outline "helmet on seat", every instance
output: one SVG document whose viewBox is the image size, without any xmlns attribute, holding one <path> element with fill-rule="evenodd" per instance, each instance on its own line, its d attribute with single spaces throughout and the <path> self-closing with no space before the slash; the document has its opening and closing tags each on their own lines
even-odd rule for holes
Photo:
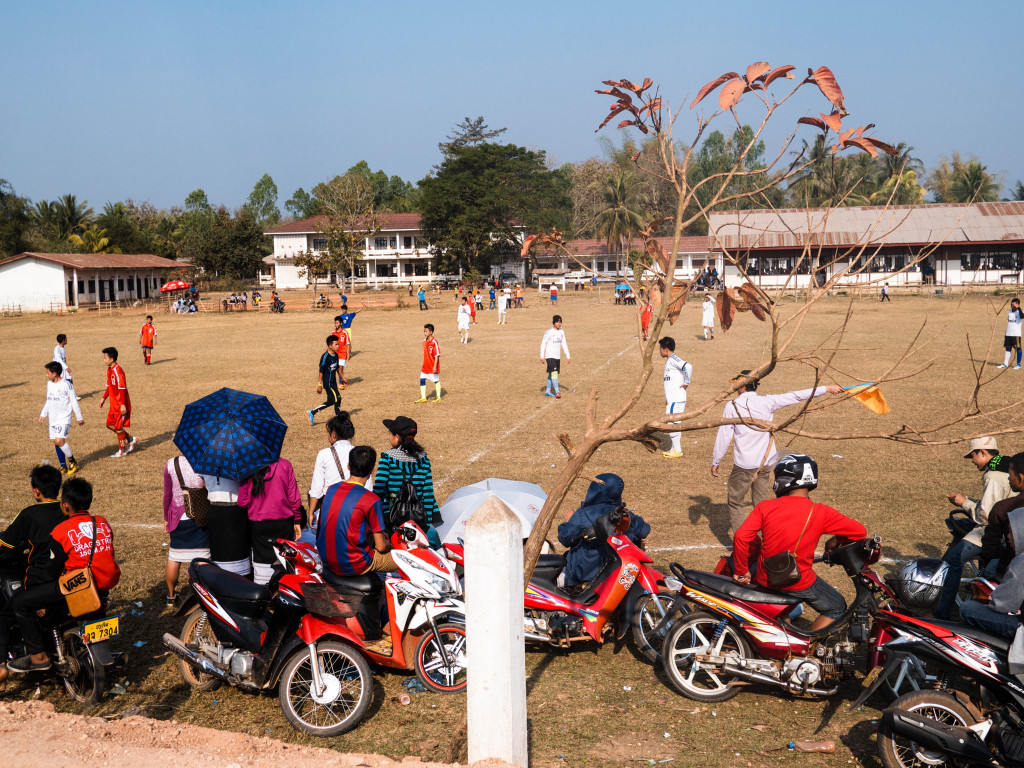
<svg viewBox="0 0 1024 768">
<path fill-rule="evenodd" d="M 804 454 L 796 453 L 785 455 L 779 460 L 774 469 L 775 480 L 773 487 L 776 496 L 781 496 L 799 488 L 814 490 L 818 484 L 818 469 L 816 460 Z"/>
<path fill-rule="evenodd" d="M 948 572 L 948 564 L 939 558 L 921 558 L 905 566 L 895 578 L 888 579 L 901 605 L 908 610 L 916 612 L 932 612 L 938 604 Z"/>
</svg>

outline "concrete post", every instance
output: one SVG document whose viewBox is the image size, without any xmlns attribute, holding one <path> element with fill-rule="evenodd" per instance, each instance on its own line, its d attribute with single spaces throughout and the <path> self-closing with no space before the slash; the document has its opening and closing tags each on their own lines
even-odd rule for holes
<svg viewBox="0 0 1024 768">
<path fill-rule="evenodd" d="M 492 496 L 470 516 L 466 526 L 465 549 L 466 612 L 468 649 L 467 658 L 468 758 L 470 763 L 494 757 L 524 768 L 528 765 L 523 604 L 523 560 L 522 527 L 518 517 L 500 500 Z"/>
</svg>

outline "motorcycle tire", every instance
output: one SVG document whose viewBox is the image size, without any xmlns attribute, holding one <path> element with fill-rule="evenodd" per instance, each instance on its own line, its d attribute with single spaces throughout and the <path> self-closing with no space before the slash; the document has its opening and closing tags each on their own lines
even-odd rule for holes
<svg viewBox="0 0 1024 768">
<path fill-rule="evenodd" d="M 193 650 L 198 650 L 201 642 L 215 645 L 219 643 L 212 630 L 206 612 L 201 610 L 197 610 L 189 615 L 179 637 L 182 643 Z M 206 692 L 213 691 L 220 687 L 222 681 L 215 677 L 198 671 L 195 667 L 183 659 L 178 659 L 177 663 L 181 677 L 186 684 L 195 690 Z"/>
<path fill-rule="evenodd" d="M 687 698 L 704 702 L 718 702 L 731 699 L 741 691 L 741 681 L 729 680 L 723 675 L 710 671 L 707 667 L 695 667 L 694 655 L 710 651 L 721 619 L 708 613 L 698 611 L 683 615 L 666 635 L 662 651 L 662 668 L 673 688 Z M 750 646 L 743 633 L 731 624 L 726 624 L 722 634 L 724 638 L 718 653 L 743 658 L 751 656 Z"/>
<path fill-rule="evenodd" d="M 317 656 L 326 689 L 322 697 L 318 697 L 312 689 L 313 685 L 309 654 L 305 647 L 299 649 L 284 666 L 278 686 L 279 703 L 286 718 L 297 730 L 317 737 L 334 737 L 349 731 L 361 722 L 369 708 L 372 697 L 372 678 L 369 666 L 361 654 L 350 645 L 336 641 L 323 641 L 317 644 Z"/>
<path fill-rule="evenodd" d="M 665 611 L 671 608 L 674 599 L 666 595 L 642 594 L 634 604 L 631 622 L 632 636 L 637 649 L 646 660 L 656 665 L 661 659 L 661 651 L 665 637 L 679 618 L 674 616 L 664 629 L 654 635 L 654 630 L 661 622 Z"/>
<path fill-rule="evenodd" d="M 909 693 L 899 698 L 892 706 L 939 722 L 966 727 L 977 722 L 977 718 L 953 695 L 941 691 L 925 690 Z M 885 768 L 915 768 L 919 766 L 951 766 L 962 764 L 951 758 L 947 760 L 941 751 L 921 748 L 909 738 L 891 732 L 882 725 L 877 736 L 877 748 L 880 760 Z"/>
<path fill-rule="evenodd" d="M 440 693 L 459 693 L 464 691 L 467 685 L 466 648 L 466 637 L 464 625 L 446 623 L 437 625 L 437 631 L 452 663 L 450 667 L 446 664 L 433 632 L 428 631 L 420 640 L 415 651 L 415 672 L 420 681 L 431 690 Z"/>
<path fill-rule="evenodd" d="M 65 662 L 58 672 L 69 695 L 76 701 L 88 709 L 96 705 L 102 697 L 105 685 L 105 670 L 95 657 L 77 629 L 69 629 L 61 636 L 64 649 Z"/>
</svg>

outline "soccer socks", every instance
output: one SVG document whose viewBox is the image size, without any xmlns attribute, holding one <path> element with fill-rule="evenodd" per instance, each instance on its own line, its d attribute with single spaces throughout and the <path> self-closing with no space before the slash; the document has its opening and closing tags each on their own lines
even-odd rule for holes
<svg viewBox="0 0 1024 768">
<path fill-rule="evenodd" d="M 1003 367 L 1008 367 L 1010 363 L 1013 352 L 1013 349 L 1005 351 Z"/>
<path fill-rule="evenodd" d="M 67 464 L 66 457 L 62 449 L 58 445 L 54 444 L 55 451 L 60 465 L 63 469 L 67 470 Z"/>
<path fill-rule="evenodd" d="M 65 439 L 64 445 L 59 447 L 65 457 L 69 460 L 73 458 L 73 454 L 69 444 Z"/>
<path fill-rule="evenodd" d="M 420 379 L 420 384 L 421 398 L 426 398 L 426 380 L 423 378 Z M 439 383 L 438 386 L 439 388 Z"/>
<path fill-rule="evenodd" d="M 123 430 L 116 431 L 116 434 L 120 450 L 125 450 L 129 436 L 127 432 Z"/>
<path fill-rule="evenodd" d="M 681 432 L 672 432 L 670 434 L 672 449 L 672 451 L 677 452 L 681 452 Z"/>
<path fill-rule="evenodd" d="M 546 390 L 546 394 L 553 394 L 552 389 L 552 379 L 551 374 L 548 374 L 547 379 Z"/>
<path fill-rule="evenodd" d="M 1016 364 L 1019 368 L 1022 362 L 1022 353 L 1024 353 L 1024 349 L 1018 347 L 1016 357 Z"/>
<path fill-rule="evenodd" d="M 551 380 L 554 394 L 559 394 L 558 376 L 558 372 L 551 372 Z"/>
<path fill-rule="evenodd" d="M 435 383 L 435 395 L 438 400 L 442 399 L 441 398 L 441 386 L 439 381 Z M 425 387 L 423 387 L 423 395 L 425 398 Z"/>
</svg>

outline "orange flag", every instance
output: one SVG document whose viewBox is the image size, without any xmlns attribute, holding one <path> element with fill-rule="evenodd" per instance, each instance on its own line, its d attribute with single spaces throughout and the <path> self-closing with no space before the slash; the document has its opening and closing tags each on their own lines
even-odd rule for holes
<svg viewBox="0 0 1024 768">
<path fill-rule="evenodd" d="M 873 412 L 877 414 L 883 414 L 888 413 L 890 409 L 881 390 L 874 382 L 865 384 L 849 386 L 843 389 L 849 392 L 860 402 Z"/>
</svg>

